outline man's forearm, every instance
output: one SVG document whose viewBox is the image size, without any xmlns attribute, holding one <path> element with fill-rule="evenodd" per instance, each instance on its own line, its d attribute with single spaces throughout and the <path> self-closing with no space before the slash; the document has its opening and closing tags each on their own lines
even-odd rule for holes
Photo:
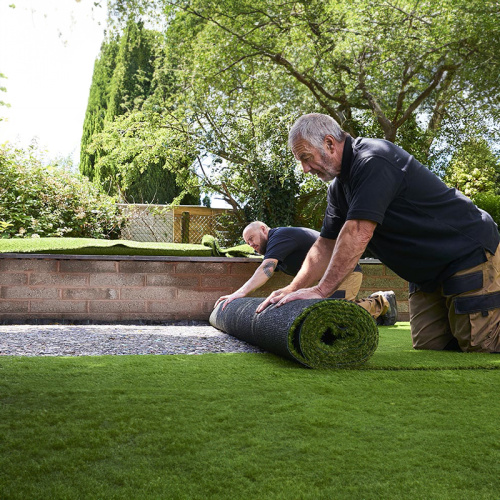
<svg viewBox="0 0 500 500">
<path fill-rule="evenodd" d="M 350 220 L 345 223 L 340 233 L 328 267 L 317 287 L 318 291 L 325 297 L 329 297 L 340 285 L 344 280 L 354 269 L 366 248 L 371 238 L 376 227 L 376 223 L 371 221 L 363 220 Z"/>
<path fill-rule="evenodd" d="M 248 295 L 249 294 L 262 286 L 271 278 L 275 271 L 277 264 L 277 260 L 273 259 L 265 259 L 261 264 L 256 270 L 251 278 L 243 285 L 238 290 L 238 292 Z"/>
</svg>

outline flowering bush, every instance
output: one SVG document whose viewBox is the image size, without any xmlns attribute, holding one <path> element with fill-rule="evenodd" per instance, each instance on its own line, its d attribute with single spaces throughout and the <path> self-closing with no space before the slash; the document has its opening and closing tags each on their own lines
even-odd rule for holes
<svg viewBox="0 0 500 500">
<path fill-rule="evenodd" d="M 118 238 L 125 219 L 117 207 L 113 198 L 103 194 L 85 177 L 70 172 L 56 165 L 44 166 L 31 148 L 25 151 L 0 145 L 0 238 L 17 237 L 44 237 L 65 236 L 69 237 Z"/>
</svg>

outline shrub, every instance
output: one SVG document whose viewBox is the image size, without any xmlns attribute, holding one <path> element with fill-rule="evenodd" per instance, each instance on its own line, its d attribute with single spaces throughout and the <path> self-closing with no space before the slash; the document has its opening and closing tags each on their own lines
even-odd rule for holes
<svg viewBox="0 0 500 500">
<path fill-rule="evenodd" d="M 26 151 L 5 146 L 0 146 L 0 234 L 1 238 L 18 237 L 44 237 L 65 236 L 69 237 L 118 238 L 125 220 L 117 207 L 113 198 L 103 194 L 85 177 L 69 172 L 56 165 L 44 166 L 31 148 Z"/>
<path fill-rule="evenodd" d="M 475 194 L 472 198 L 475 204 L 480 208 L 484 210 L 490 214 L 498 226 L 500 227 L 500 196 L 491 191 L 489 192 L 479 193 Z"/>
</svg>

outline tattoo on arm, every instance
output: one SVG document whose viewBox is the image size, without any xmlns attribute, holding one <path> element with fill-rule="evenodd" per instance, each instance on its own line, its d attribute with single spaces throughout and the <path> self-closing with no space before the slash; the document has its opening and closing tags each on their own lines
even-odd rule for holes
<svg viewBox="0 0 500 500">
<path fill-rule="evenodd" d="M 276 263 L 272 262 L 267 262 L 263 267 L 263 271 L 265 275 L 269 278 L 271 278 L 274 272 L 276 267 Z"/>
</svg>

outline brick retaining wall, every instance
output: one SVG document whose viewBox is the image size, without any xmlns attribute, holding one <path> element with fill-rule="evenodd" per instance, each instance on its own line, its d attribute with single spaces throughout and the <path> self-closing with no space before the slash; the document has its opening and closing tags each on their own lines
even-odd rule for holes
<svg viewBox="0 0 500 500">
<path fill-rule="evenodd" d="M 38 320 L 49 321 L 54 320 L 107 322 L 122 321 L 146 321 L 207 320 L 215 302 L 221 295 L 228 294 L 240 287 L 253 273 L 260 263 L 254 260 L 243 258 L 193 257 L 159 257 L 43 255 L 0 254 L 0 322 L 21 322 Z M 407 283 L 381 264 L 362 260 L 364 276 L 360 297 L 379 290 L 394 290 L 397 295 L 401 320 L 408 320 L 408 302 Z M 282 273 L 277 273 L 268 283 L 256 292 L 253 296 L 266 296 L 274 290 L 288 284 L 291 278 Z"/>
</svg>

